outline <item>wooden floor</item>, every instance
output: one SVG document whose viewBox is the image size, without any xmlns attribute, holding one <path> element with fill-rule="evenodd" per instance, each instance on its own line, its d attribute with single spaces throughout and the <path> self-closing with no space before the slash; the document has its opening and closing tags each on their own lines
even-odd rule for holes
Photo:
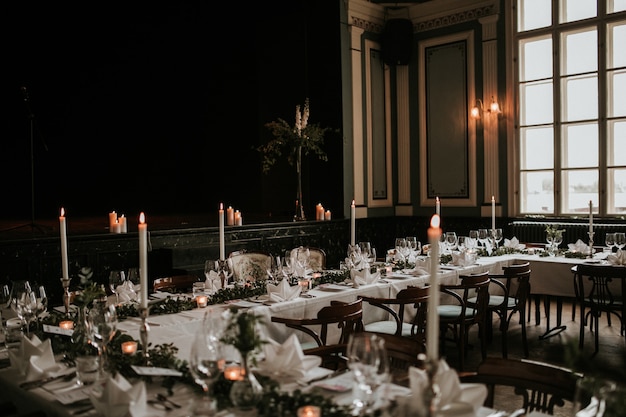
<svg viewBox="0 0 626 417">
<path fill-rule="evenodd" d="M 606 316 L 600 317 L 600 333 L 599 352 L 592 357 L 594 350 L 594 334 L 587 328 L 585 329 L 584 348 L 581 352 L 577 349 L 578 345 L 580 325 L 579 311 L 576 311 L 576 317 L 572 320 L 572 301 L 565 301 L 563 307 L 561 324 L 565 326 L 565 330 L 549 338 L 540 338 L 546 331 L 546 317 L 542 309 L 540 325 L 536 325 L 533 311 L 532 321 L 527 324 L 527 334 L 529 346 L 529 360 L 539 361 L 570 368 L 572 363 L 566 352 L 575 351 L 577 363 L 576 370 L 602 376 L 622 383 L 626 382 L 626 338 L 620 335 L 620 323 L 616 317 L 612 316 L 612 325 L 608 326 Z M 518 323 L 513 320 L 509 332 L 509 341 L 508 346 L 509 358 L 523 358 L 520 327 Z M 470 342 L 474 347 L 469 351 L 466 361 L 466 370 L 474 370 L 481 359 L 477 331 L 473 330 L 470 336 Z M 517 408 L 513 401 L 514 395 L 501 395 L 500 400 L 496 397 L 495 408 L 512 411 Z M 488 356 L 501 357 L 501 339 L 496 329 L 493 340 L 488 347 Z M 446 360 L 452 367 L 456 367 L 458 361 L 452 344 L 448 348 Z M 551 303 L 551 327 L 556 326 L 556 303 Z M 570 409 L 566 407 L 554 414 L 563 417 L 570 417 Z"/>
</svg>

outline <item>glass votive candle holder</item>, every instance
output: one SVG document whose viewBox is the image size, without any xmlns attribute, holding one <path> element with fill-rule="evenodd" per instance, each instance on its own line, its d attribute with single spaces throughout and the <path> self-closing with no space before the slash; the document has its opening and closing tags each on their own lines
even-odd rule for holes
<svg viewBox="0 0 626 417">
<path fill-rule="evenodd" d="M 59 327 L 64 330 L 73 330 L 74 326 L 74 325 L 73 321 L 69 320 L 65 320 L 60 322 L 59 323 Z"/>
<path fill-rule="evenodd" d="M 123 354 L 130 355 L 135 354 L 137 350 L 137 342 L 135 341 L 126 341 L 121 344 L 121 349 Z"/>
<path fill-rule="evenodd" d="M 208 302 L 208 298 L 207 295 L 197 295 L 196 298 L 197 305 L 199 308 L 203 308 L 207 306 Z"/>
<path fill-rule="evenodd" d="M 225 367 L 223 373 L 224 371 L 224 376 L 226 380 L 234 381 L 243 380 L 243 377 L 245 373 L 243 367 L 237 364 L 230 364 Z"/>
<path fill-rule="evenodd" d="M 307 405 L 299 408 L 298 408 L 297 412 L 297 416 L 300 417 L 321 417 L 321 411 L 320 407 L 311 405 Z"/>
</svg>

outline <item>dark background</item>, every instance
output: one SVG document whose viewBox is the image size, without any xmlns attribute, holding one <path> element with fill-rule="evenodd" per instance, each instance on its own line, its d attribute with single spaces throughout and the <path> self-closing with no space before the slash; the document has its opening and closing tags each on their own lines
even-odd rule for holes
<svg viewBox="0 0 626 417">
<path fill-rule="evenodd" d="M 63 206 L 69 217 L 104 216 L 113 209 L 132 219 L 140 214 L 209 213 L 211 221 L 221 201 L 242 211 L 245 223 L 292 217 L 296 191 L 296 170 L 283 161 L 268 175 L 262 174 L 259 154 L 253 149 L 271 136 L 263 124 L 281 117 L 293 125 L 296 105 L 310 98 L 311 122 L 339 130 L 341 122 L 341 93 L 339 37 L 339 4 L 334 1 L 297 0 L 269 1 L 248 11 L 243 3 L 221 4 L 207 1 L 133 2 L 39 2 L 31 0 L 3 4 L 3 28 L 12 28 L 3 38 L 3 64 L 0 169 L 2 189 L 1 217 L 31 219 L 31 197 L 30 118 L 33 114 L 34 195 L 35 219 L 55 219 Z M 304 201 L 307 217 L 315 219 L 315 206 L 319 201 L 337 217 L 342 217 L 342 139 L 340 133 L 328 136 L 325 145 L 330 161 L 305 160 Z"/>
</svg>

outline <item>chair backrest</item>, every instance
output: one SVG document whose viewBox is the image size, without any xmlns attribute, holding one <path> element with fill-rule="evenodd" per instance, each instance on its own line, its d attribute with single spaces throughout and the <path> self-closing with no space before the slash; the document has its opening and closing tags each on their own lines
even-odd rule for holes
<svg viewBox="0 0 626 417">
<path fill-rule="evenodd" d="M 400 385 L 408 386 L 410 381 L 409 376 L 409 369 L 411 366 L 419 368 L 422 364 L 418 357 L 419 354 L 426 353 L 426 346 L 424 341 L 420 341 L 413 338 L 409 338 L 391 334 L 373 332 L 379 337 L 384 339 L 388 358 L 391 377 L 393 382 Z"/>
<path fill-rule="evenodd" d="M 198 282 L 199 278 L 194 275 L 174 275 L 176 276 L 164 277 L 155 279 L 153 283 L 153 291 L 170 292 L 191 292 L 194 282 Z"/>
<path fill-rule="evenodd" d="M 441 292 L 452 296 L 460 302 L 463 308 L 462 315 L 466 321 L 472 321 L 478 323 L 483 323 L 486 318 L 486 313 L 489 302 L 489 285 L 491 281 L 488 271 L 480 273 L 467 275 L 462 275 L 458 278 L 462 281 L 458 284 L 452 285 L 440 285 Z M 471 308 L 472 314 L 466 314 L 468 308 Z M 473 302 L 467 302 L 471 297 Z"/>
<path fill-rule="evenodd" d="M 309 267 L 314 271 L 321 271 L 326 269 L 326 252 L 322 249 L 317 247 L 309 246 L 303 246 L 309 249 L 310 257 L 310 262 Z M 294 257 L 298 248 L 291 249 L 291 256 Z"/>
<path fill-rule="evenodd" d="M 355 301 L 347 303 L 339 301 L 331 301 L 330 305 L 321 308 L 318 312 L 316 318 L 297 318 L 272 316 L 270 321 L 284 324 L 288 327 L 301 331 L 312 337 L 318 346 L 324 346 L 328 344 L 328 331 L 330 326 L 335 325 L 341 331 L 335 344 L 347 344 L 351 334 L 363 330 L 363 319 L 362 301 L 358 299 Z"/>
<path fill-rule="evenodd" d="M 236 281 L 240 281 L 253 282 L 259 280 L 266 280 L 268 277 L 268 271 L 271 267 L 272 258 L 269 253 L 260 251 L 239 251 L 230 254 L 228 259 L 233 273 L 233 279 Z"/>
<path fill-rule="evenodd" d="M 461 382 L 476 382 L 485 384 L 488 389 L 488 395 L 485 401 L 484 406 L 493 407 L 494 403 L 494 395 L 499 392 L 497 386 L 504 386 L 513 387 L 515 394 L 521 397 L 527 415 L 532 411 L 553 414 L 555 406 L 561 407 L 565 405 L 565 401 L 573 401 L 575 395 L 576 383 L 582 376 L 567 369 L 540 362 L 490 357 L 481 362 L 475 372 L 463 373 L 461 377 Z"/>
<path fill-rule="evenodd" d="M 516 301 L 516 305 L 524 305 L 526 304 L 531 292 L 531 284 L 530 280 L 531 274 L 530 262 L 524 262 L 509 265 L 502 268 L 503 272 L 500 274 L 489 274 L 492 282 L 500 287 L 507 297 L 513 297 Z"/>
<path fill-rule="evenodd" d="M 403 328 L 402 324 L 405 322 L 405 316 L 407 313 L 407 308 L 413 308 L 411 323 L 412 324 L 411 335 L 419 340 L 425 340 L 427 311 L 429 295 L 429 287 L 423 287 L 410 286 L 401 290 L 397 293 L 395 298 L 389 298 L 360 296 L 361 299 L 371 305 L 385 310 L 393 319 L 396 323 L 396 329 L 395 334 L 401 337 Z"/>
<path fill-rule="evenodd" d="M 626 283 L 619 283 L 622 285 L 614 287 L 611 283 L 615 280 L 622 280 L 626 279 L 626 267 L 622 266 L 610 265 L 578 264 L 573 269 L 576 275 L 576 293 L 582 303 L 593 306 L 597 308 L 613 308 L 617 300 L 622 298 L 620 293 L 615 294 L 615 288 L 619 288 Z"/>
</svg>

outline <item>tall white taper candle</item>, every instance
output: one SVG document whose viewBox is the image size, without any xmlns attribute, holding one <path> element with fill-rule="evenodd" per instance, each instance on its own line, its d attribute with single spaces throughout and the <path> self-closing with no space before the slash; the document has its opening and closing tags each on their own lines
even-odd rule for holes
<svg viewBox="0 0 626 417">
<path fill-rule="evenodd" d="M 492 220 L 492 230 L 495 230 L 496 226 L 495 217 L 495 196 L 492 196 L 491 202 Z"/>
<path fill-rule="evenodd" d="M 439 360 L 439 320 L 438 311 L 440 293 L 438 276 L 439 264 L 439 245 L 440 237 L 442 232 L 440 226 L 440 216 L 436 214 L 432 216 L 431 225 L 428 231 L 428 235 L 430 246 L 430 250 L 429 254 L 430 258 L 429 296 L 427 322 L 427 356 L 435 361 Z"/>
<path fill-rule="evenodd" d="M 62 279 L 69 279 L 68 257 L 67 250 L 67 238 L 66 223 L 65 212 L 64 208 L 61 208 L 59 220 L 60 224 L 61 253 L 62 267 Z"/>
<path fill-rule="evenodd" d="M 220 206 L 218 214 L 219 220 L 219 236 L 220 256 L 220 260 L 224 260 L 225 258 L 225 253 L 224 220 L 224 212 L 223 203 L 220 203 Z"/>
<path fill-rule="evenodd" d="M 356 201 L 352 200 L 351 207 L 351 232 L 350 243 L 351 245 L 355 245 L 356 238 L 355 225 L 355 202 Z"/>
<path fill-rule="evenodd" d="M 592 233 L 593 233 L 593 203 L 591 199 L 589 202 L 589 232 Z"/>
<path fill-rule="evenodd" d="M 140 295 L 141 307 L 147 308 L 148 294 L 148 261 L 147 246 L 148 248 L 147 239 L 147 224 L 145 221 L 145 215 L 142 211 L 139 218 L 138 230 L 139 234 L 139 260 L 140 282 Z"/>
</svg>

